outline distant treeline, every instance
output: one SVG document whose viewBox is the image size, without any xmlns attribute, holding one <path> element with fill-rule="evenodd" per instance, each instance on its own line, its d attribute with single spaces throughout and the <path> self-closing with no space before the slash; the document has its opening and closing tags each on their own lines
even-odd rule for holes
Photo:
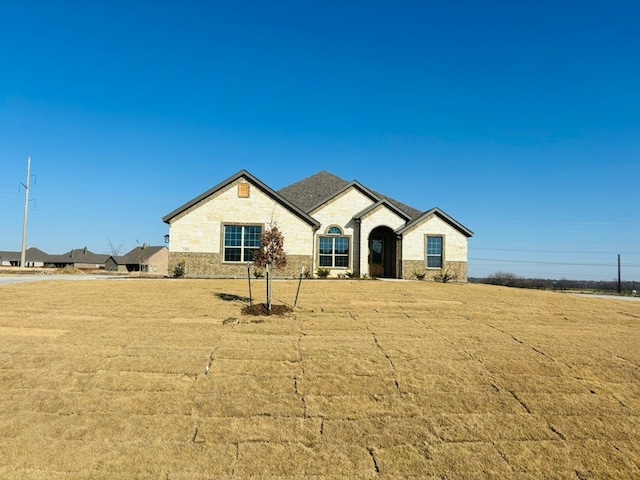
<svg viewBox="0 0 640 480">
<path fill-rule="evenodd" d="M 562 279 L 558 280 L 533 278 L 524 278 L 508 272 L 497 272 L 485 278 L 469 278 L 470 283 L 481 283 L 520 288 L 558 290 L 582 290 L 608 292 L 618 292 L 618 280 L 604 281 L 572 280 Z M 640 283 L 635 281 L 631 282 L 620 281 L 621 293 L 629 295 L 632 291 L 640 289 Z"/>
</svg>

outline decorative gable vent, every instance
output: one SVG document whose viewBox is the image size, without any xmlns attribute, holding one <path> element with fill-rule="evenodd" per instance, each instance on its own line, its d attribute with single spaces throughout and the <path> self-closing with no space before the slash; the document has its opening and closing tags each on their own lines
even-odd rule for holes
<svg viewBox="0 0 640 480">
<path fill-rule="evenodd" d="M 249 198 L 250 196 L 250 184 L 248 183 L 242 183 L 238 184 L 238 197 L 241 198 Z"/>
</svg>

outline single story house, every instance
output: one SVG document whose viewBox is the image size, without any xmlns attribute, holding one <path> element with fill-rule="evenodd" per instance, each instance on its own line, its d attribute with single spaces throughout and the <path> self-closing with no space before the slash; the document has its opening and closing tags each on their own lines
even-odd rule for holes
<svg viewBox="0 0 640 480">
<path fill-rule="evenodd" d="M 145 244 L 135 248 L 123 256 L 110 256 L 105 263 L 105 271 L 124 273 L 139 272 L 165 276 L 168 275 L 168 265 L 169 255 L 167 246 L 151 246 Z"/>
<path fill-rule="evenodd" d="M 79 269 L 94 270 L 92 269 L 100 270 L 105 268 L 105 262 L 110 256 L 106 254 L 96 254 L 85 247 L 81 249 L 73 249 L 66 253 L 58 255 L 47 255 L 44 267 L 59 268 L 71 267 Z"/>
<path fill-rule="evenodd" d="M 82 269 L 104 269 L 105 262 L 110 255 L 102 254 L 96 254 L 92 252 L 85 247 L 81 249 L 74 249 L 64 254 L 54 255 L 48 254 L 43 251 L 33 247 L 29 247 L 25 253 L 25 267 L 32 267 L 57 268 L 72 267 Z M 19 267 L 21 262 L 21 252 L 0 252 L 0 266 L 10 266 Z"/>
<path fill-rule="evenodd" d="M 27 267 L 43 267 L 48 256 L 45 252 L 33 247 L 29 247 L 25 253 L 25 263 Z M 20 266 L 22 252 L 0 251 L 0 266 L 11 266 L 16 267 Z"/>
<path fill-rule="evenodd" d="M 418 277 L 435 278 L 446 273 L 452 280 L 468 281 L 468 240 L 474 233 L 438 208 L 420 211 L 370 189 L 355 181 L 350 182 L 324 171 L 276 191 L 246 171 L 242 170 L 162 218 L 169 226 L 169 273 L 181 263 L 187 276 L 229 277 L 247 275 L 247 268 L 260 244 L 261 234 L 274 222 L 282 233 L 288 260 L 286 270 L 277 274 L 284 276 L 298 276 L 302 267 L 315 274 L 320 268 L 329 270 L 331 276 L 344 275 L 411 279 Z"/>
</svg>

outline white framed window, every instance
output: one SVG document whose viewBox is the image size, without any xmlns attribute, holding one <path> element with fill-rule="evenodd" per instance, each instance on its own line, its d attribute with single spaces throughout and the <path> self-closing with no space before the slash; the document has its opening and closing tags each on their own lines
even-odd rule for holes
<svg viewBox="0 0 640 480">
<path fill-rule="evenodd" d="M 439 269 L 443 267 L 443 236 L 426 236 L 426 258 L 427 268 L 437 268 Z"/>
<path fill-rule="evenodd" d="M 350 242 L 350 238 L 343 235 L 343 231 L 338 226 L 331 226 L 326 231 L 326 235 L 319 237 L 319 243 L 318 247 L 319 257 L 319 266 L 326 268 L 349 268 Z"/>
<path fill-rule="evenodd" d="M 262 227 L 258 225 L 224 225 L 224 261 L 241 263 L 253 261 L 255 253 L 261 246 Z"/>
</svg>

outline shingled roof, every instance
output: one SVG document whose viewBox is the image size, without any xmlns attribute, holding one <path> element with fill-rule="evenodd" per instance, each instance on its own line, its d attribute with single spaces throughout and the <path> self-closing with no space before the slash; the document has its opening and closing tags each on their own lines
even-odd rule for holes
<svg viewBox="0 0 640 480">
<path fill-rule="evenodd" d="M 33 247 L 29 247 L 26 251 L 26 255 L 25 262 L 45 262 L 49 255 L 41 250 L 37 248 Z M 0 258 L 4 261 L 21 261 L 21 251 L 0 251 Z"/>
<path fill-rule="evenodd" d="M 340 178 L 326 171 L 322 171 L 282 189 L 278 193 L 307 213 L 327 199 L 346 187 L 350 182 Z"/>
<path fill-rule="evenodd" d="M 123 256 L 113 256 L 114 260 L 119 264 L 133 264 L 144 263 L 148 261 L 150 257 L 163 250 L 167 248 L 166 246 L 153 246 L 143 245 L 143 246 L 135 248 Z"/>
<path fill-rule="evenodd" d="M 47 262 L 59 264 L 76 264 L 80 263 L 85 264 L 104 264 L 109 257 L 109 254 L 96 254 L 85 247 L 81 249 L 73 249 L 66 253 L 59 255 L 49 255 L 46 260 Z"/>
<path fill-rule="evenodd" d="M 375 201 L 385 200 L 404 213 L 411 219 L 419 217 L 422 212 L 398 201 L 386 196 L 380 194 L 361 185 L 355 181 L 349 182 L 326 171 L 322 171 L 278 191 L 280 195 L 307 213 L 309 213 L 314 209 L 350 186 L 356 186 L 368 194 L 372 196 Z"/>
</svg>

